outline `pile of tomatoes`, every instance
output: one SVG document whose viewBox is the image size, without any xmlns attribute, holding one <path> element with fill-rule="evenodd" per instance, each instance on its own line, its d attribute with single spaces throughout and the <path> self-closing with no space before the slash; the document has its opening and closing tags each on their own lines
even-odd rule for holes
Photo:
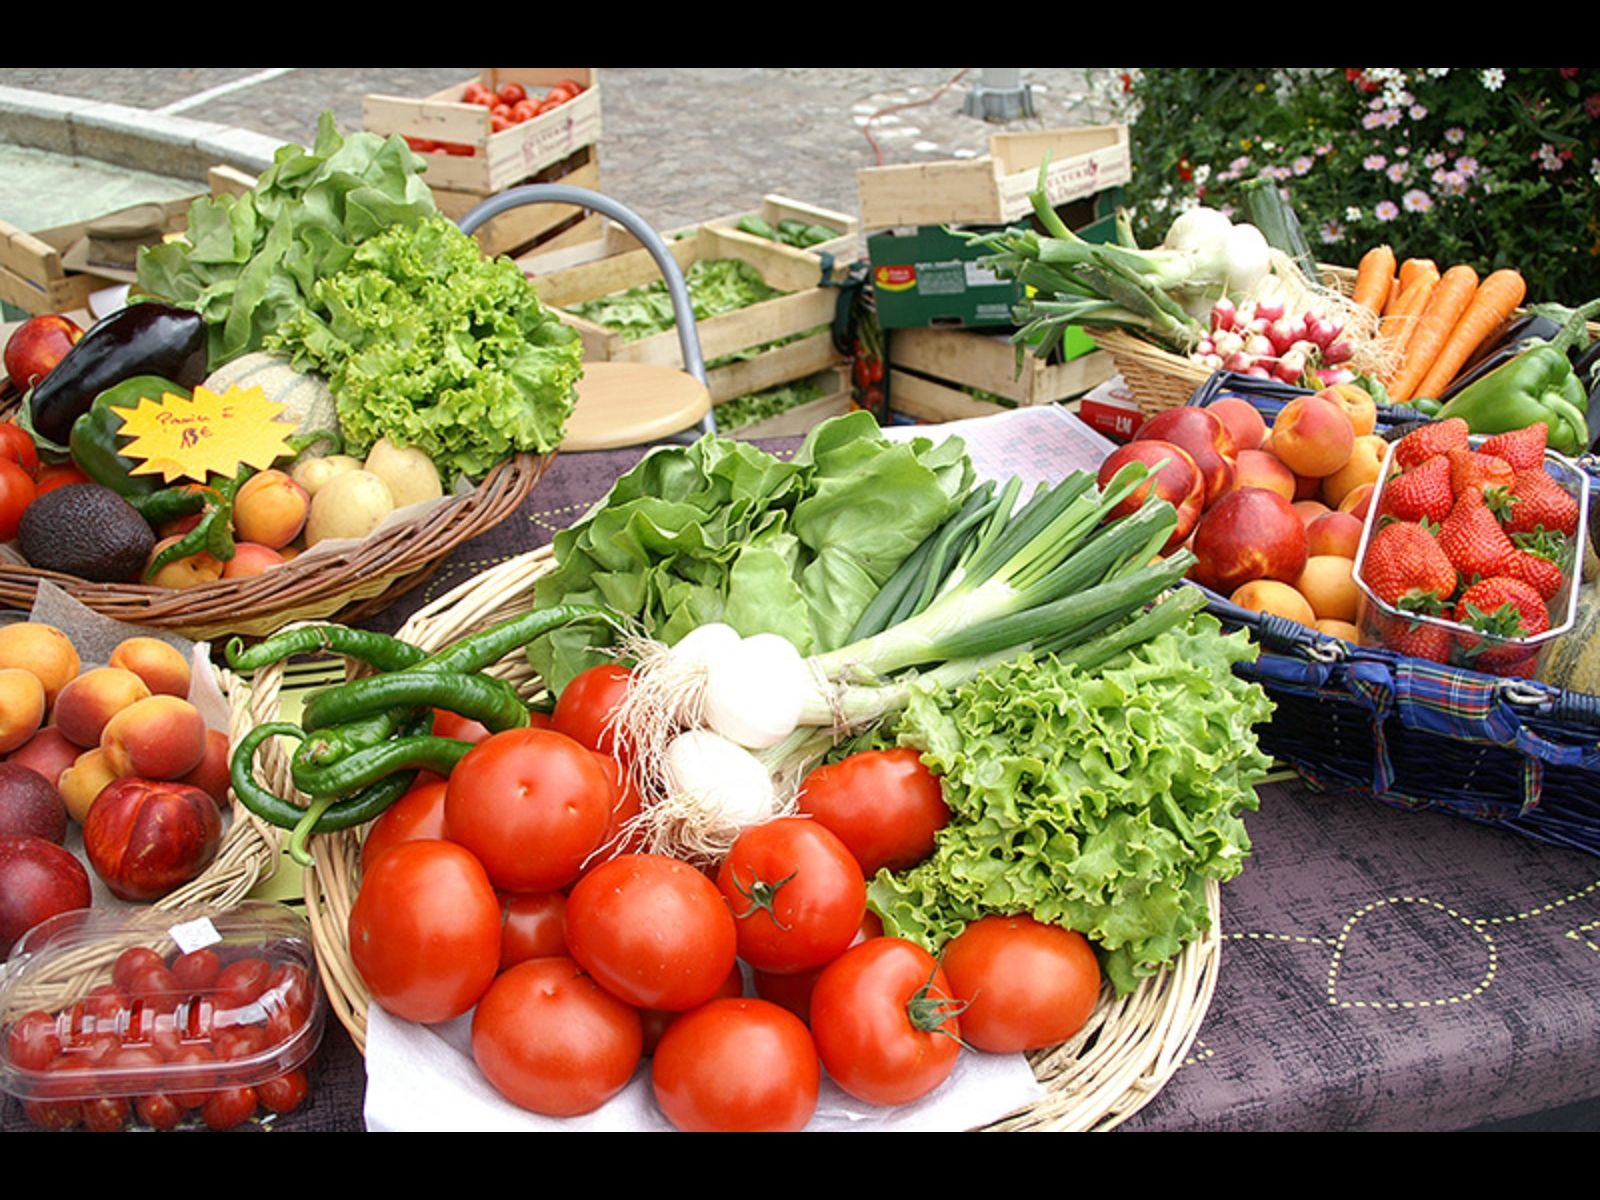
<svg viewBox="0 0 1600 1200">
<path fill-rule="evenodd" d="M 318 1032 L 308 1029 L 317 1006 L 316 983 L 303 964 L 256 953 L 224 958 L 211 948 L 165 957 L 145 946 L 125 949 L 114 964 L 112 980 L 57 1013 L 29 1011 L 10 1026 L 5 1043 L 9 1067 L 28 1095 L 24 1110 L 34 1124 L 47 1129 L 121 1130 L 131 1119 L 154 1129 L 174 1129 L 192 1113 L 209 1128 L 223 1130 L 242 1124 L 262 1109 L 285 1114 L 302 1105 L 310 1088 L 303 1065 L 283 1069 L 287 1061 L 303 1061 Z"/>
<path fill-rule="evenodd" d="M 507 82 L 496 92 L 477 80 L 467 84 L 461 99 L 462 103 L 482 106 L 490 110 L 491 132 L 497 133 L 551 111 L 582 93 L 586 89 L 578 81 L 568 78 L 559 81 L 541 97 L 531 97 L 522 83 Z M 408 136 L 404 138 L 411 149 L 419 153 L 441 153 L 469 157 L 475 153 L 474 147 L 466 143 L 443 142 Z"/>
<path fill-rule="evenodd" d="M 477 742 L 447 780 L 420 784 L 374 825 L 363 848 L 363 883 L 348 924 L 352 956 L 376 1003 L 405 1020 L 436 1023 L 472 1011 L 473 1056 L 487 1080 L 510 1101 L 542 1115 L 571 1116 L 595 1110 L 628 1084 L 647 1055 L 656 1102 L 673 1125 L 686 1130 L 798 1130 L 814 1115 L 822 1071 L 851 1096 L 879 1106 L 909 1103 L 935 1089 L 952 1073 L 963 1046 L 1009 1051 L 1059 1043 L 1082 1026 L 1100 995 L 1096 957 L 1081 936 L 1015 916 L 976 922 L 947 948 L 944 967 L 917 944 L 887 936 L 866 903 L 866 877 L 885 866 L 898 870 L 927 857 L 948 814 L 937 782 L 909 749 L 861 753 L 813 773 L 803 786 L 799 815 L 750 828 L 714 869 L 637 851 L 628 821 L 640 807 L 606 720 L 629 686 L 626 669 L 605 665 L 580 675 L 561 696 L 549 725 L 478 737 L 451 717 L 450 735 Z"/>
</svg>

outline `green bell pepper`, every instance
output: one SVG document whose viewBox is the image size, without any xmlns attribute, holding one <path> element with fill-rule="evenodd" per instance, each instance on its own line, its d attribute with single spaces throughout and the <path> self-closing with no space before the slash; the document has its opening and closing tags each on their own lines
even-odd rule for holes
<svg viewBox="0 0 1600 1200">
<path fill-rule="evenodd" d="M 1463 418 L 1475 434 L 1507 433 L 1542 421 L 1547 427 L 1549 448 L 1572 456 L 1588 448 L 1587 391 L 1568 360 L 1567 349 L 1583 335 L 1585 320 L 1597 310 L 1598 301 L 1571 312 L 1561 332 L 1548 343 L 1535 345 L 1459 392 L 1438 413 L 1439 419 Z"/>
<path fill-rule="evenodd" d="M 68 440 L 74 462 L 94 482 L 110 488 L 126 499 L 153 526 L 201 510 L 204 496 L 184 489 L 164 486 L 160 475 L 133 475 L 137 462 L 119 453 L 118 436 L 125 420 L 111 408 L 135 409 L 143 397 L 157 401 L 168 392 L 189 399 L 189 390 L 161 377 L 147 375 L 132 377 L 98 394 L 89 410 L 74 420 Z"/>
</svg>

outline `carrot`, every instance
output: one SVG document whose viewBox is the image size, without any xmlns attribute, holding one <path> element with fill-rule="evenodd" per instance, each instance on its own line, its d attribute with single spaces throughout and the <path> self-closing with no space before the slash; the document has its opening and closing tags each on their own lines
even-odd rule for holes
<svg viewBox="0 0 1600 1200">
<path fill-rule="evenodd" d="M 1392 248 L 1385 244 L 1370 249 L 1361 259 L 1352 295 L 1353 302 L 1366 308 L 1375 314 L 1379 314 L 1383 302 L 1388 296 L 1391 281 L 1396 268 L 1396 261 Z"/>
<path fill-rule="evenodd" d="M 1415 323 L 1404 354 L 1401 367 L 1388 387 L 1391 400 L 1398 404 L 1409 401 L 1419 384 L 1426 375 L 1457 324 L 1472 302 L 1478 290 L 1478 275 L 1472 267 L 1463 264 L 1450 267 L 1439 281 L 1419 319 Z"/>
<path fill-rule="evenodd" d="M 1468 359 L 1491 333 L 1510 316 L 1525 297 L 1526 287 L 1523 279 L 1515 269 L 1501 269 L 1484 280 L 1467 311 L 1461 317 L 1433 364 L 1414 391 L 1414 396 L 1437 398 L 1454 378 Z"/>
<path fill-rule="evenodd" d="M 1420 275 L 1431 273 L 1436 280 L 1439 276 L 1437 267 L 1433 260 L 1413 258 L 1406 260 L 1400 267 L 1398 275 L 1402 293 L 1409 284 Z"/>
<path fill-rule="evenodd" d="M 1391 343 L 1401 351 L 1401 358 L 1415 324 L 1415 318 L 1421 314 L 1438 281 L 1437 273 L 1422 273 L 1414 277 L 1409 285 L 1402 287 L 1398 296 L 1385 313 L 1380 324 L 1380 338 Z"/>
</svg>

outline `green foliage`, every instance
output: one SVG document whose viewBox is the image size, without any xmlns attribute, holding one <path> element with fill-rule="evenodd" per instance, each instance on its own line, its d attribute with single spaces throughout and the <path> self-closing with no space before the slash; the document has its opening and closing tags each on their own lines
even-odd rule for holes
<svg viewBox="0 0 1600 1200">
<path fill-rule="evenodd" d="M 1132 95 L 1140 110 L 1132 129 L 1134 177 L 1128 192 L 1141 245 L 1158 242 L 1178 209 L 1199 202 L 1228 211 L 1240 205 L 1238 184 L 1263 172 L 1286 186 L 1314 249 L 1323 261 L 1353 266 L 1370 246 L 1389 241 L 1399 257 L 1432 257 L 1441 267 L 1467 261 L 1482 273 L 1513 266 L 1527 278 L 1530 298 L 1576 304 L 1600 293 L 1600 69 L 1548 68 L 1317 69 L 1151 68 L 1133 78 Z"/>
</svg>

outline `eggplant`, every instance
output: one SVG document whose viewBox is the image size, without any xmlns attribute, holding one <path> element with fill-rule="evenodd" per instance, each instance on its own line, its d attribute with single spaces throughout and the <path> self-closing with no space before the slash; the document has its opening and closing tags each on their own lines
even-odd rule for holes
<svg viewBox="0 0 1600 1200">
<path fill-rule="evenodd" d="M 50 441 L 65 447 L 75 420 L 89 410 L 98 394 L 135 375 L 157 375 L 191 389 L 207 377 L 207 324 L 198 312 L 158 303 L 146 302 L 130 305 L 93 325 L 48 375 L 29 394 L 33 430 Z"/>
</svg>

